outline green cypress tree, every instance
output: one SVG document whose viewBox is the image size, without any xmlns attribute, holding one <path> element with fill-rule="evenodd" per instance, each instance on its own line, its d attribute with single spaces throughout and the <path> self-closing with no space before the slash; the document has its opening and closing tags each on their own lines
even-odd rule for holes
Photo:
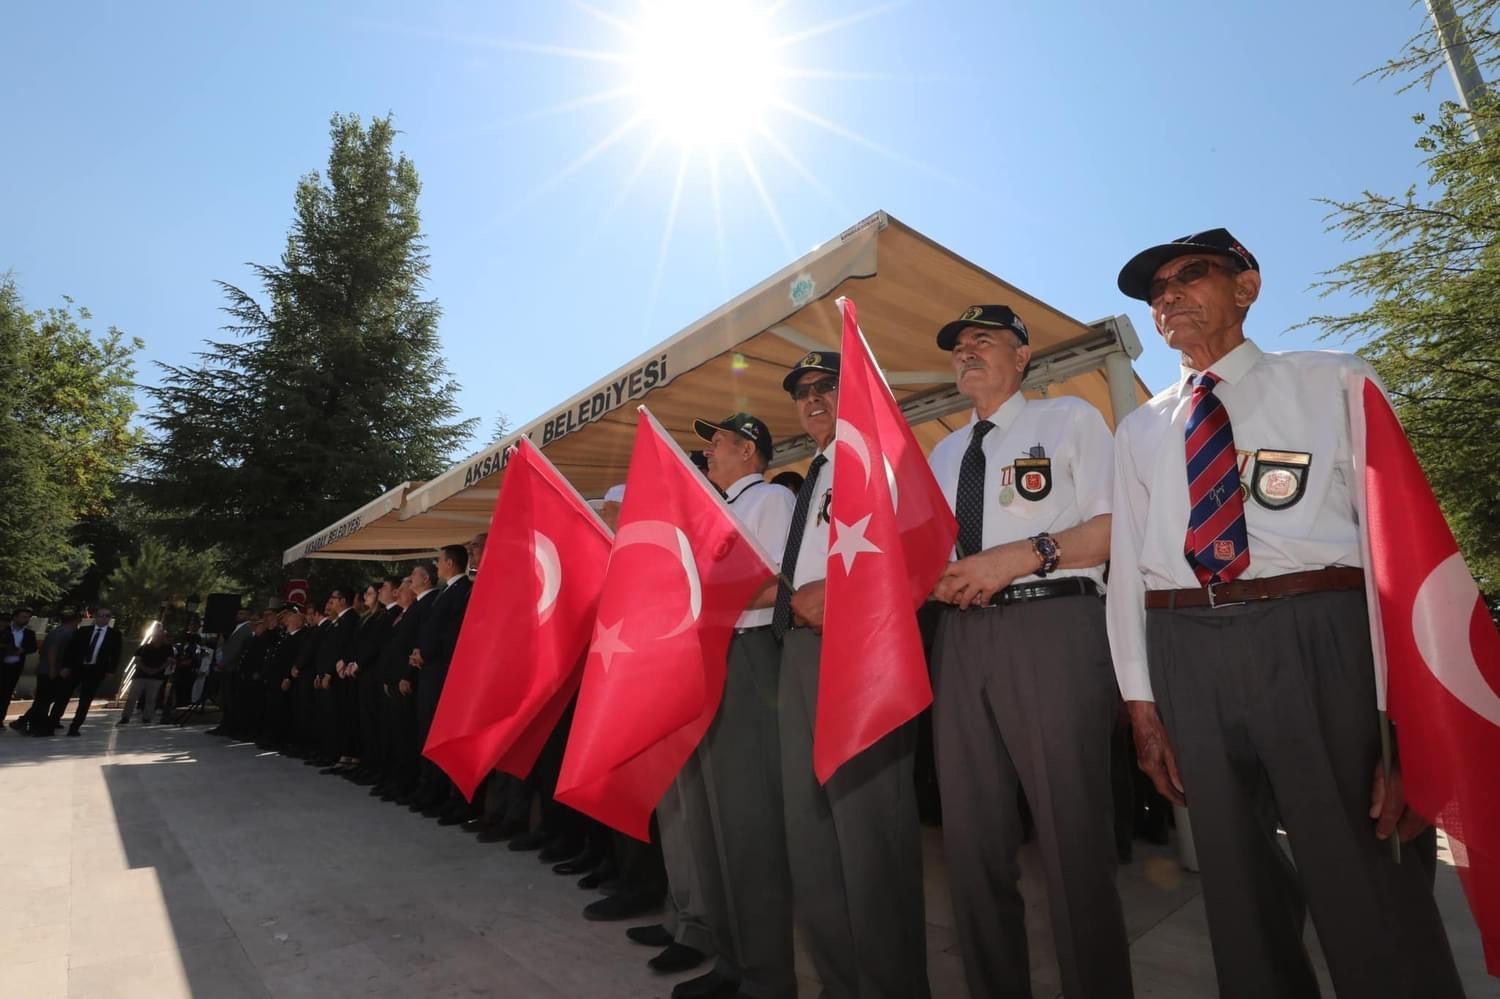
<svg viewBox="0 0 1500 999">
<path fill-rule="evenodd" d="M 334 115 L 331 124 L 332 149 L 326 174 L 311 173 L 298 183 L 292 227 L 279 265 L 252 265 L 262 297 L 222 281 L 233 340 L 211 341 L 194 366 L 165 366 L 162 384 L 149 390 L 157 405 L 147 418 L 155 434 L 147 448 L 148 492 L 155 504 L 176 512 L 161 523 L 170 535 L 195 545 L 218 544 L 226 554 L 226 570 L 253 586 L 268 586 L 281 576 L 281 550 L 401 481 L 428 478 L 444 469 L 473 433 L 474 421 L 457 421 L 456 387 L 439 352 L 439 304 L 423 295 L 428 263 L 418 208 L 420 185 L 414 164 L 391 149 L 396 132 L 390 116 L 363 125 L 357 116 Z"/>
</svg>

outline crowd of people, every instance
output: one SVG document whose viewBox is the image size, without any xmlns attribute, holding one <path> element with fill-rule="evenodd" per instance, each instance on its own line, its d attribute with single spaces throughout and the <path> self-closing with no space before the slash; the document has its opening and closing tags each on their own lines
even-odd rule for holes
<svg viewBox="0 0 1500 999">
<path fill-rule="evenodd" d="M 920 999 L 929 995 L 920 821 L 924 732 L 938 788 L 958 943 L 971 996 L 1030 997 L 1031 980 L 1018 855 L 1023 840 L 1036 840 L 1064 993 L 1090 999 L 1133 996 L 1130 949 L 1117 885 L 1118 719 L 1127 718 L 1140 768 L 1160 800 L 1189 804 L 1221 996 L 1314 998 L 1320 992 L 1302 934 L 1309 910 L 1339 996 L 1450 997 L 1464 994 L 1431 888 L 1436 834 L 1409 810 L 1382 768 L 1342 382 L 1365 362 L 1335 352 L 1263 353 L 1243 332 L 1261 286 L 1259 261 L 1223 228 L 1148 248 L 1121 269 L 1120 291 L 1148 303 L 1165 344 L 1183 355 L 1183 377 L 1110 430 L 1097 410 L 1072 397 L 1029 398 L 1020 390 L 1032 359 L 1026 321 L 1010 305 L 975 305 L 935 334 L 973 411 L 930 455 L 931 468 L 958 521 L 958 546 L 929 603 L 934 701 L 929 719 L 899 727 L 820 783 L 812 757 L 830 534 L 840 354 L 809 352 L 782 383 L 816 452 L 804 476 L 784 488 L 766 479 L 773 443 L 765 422 L 748 413 L 697 421 L 704 470 L 749 533 L 780 562 L 780 576 L 743 611 L 729 649 L 726 688 L 714 723 L 657 809 L 649 844 L 620 835 L 553 800 L 571 718 L 566 713 L 527 779 L 494 772 L 471 803 L 422 753 L 468 605 L 471 571 L 486 572 L 483 535 L 360 591 L 334 586 L 321 604 L 243 613 L 219 651 L 223 719 L 213 733 L 301 759 L 390 803 L 541 858 L 604 895 L 584 908 L 586 919 L 627 920 L 667 907 L 668 919 L 627 929 L 663 973 L 710 964 L 672 996 L 796 996 L 793 920 L 827 996 Z M 62 642 L 60 701 L 120 655 L 96 623 Z M 163 663 L 137 652 L 138 698 L 150 705 Z M 623 494 L 617 486 L 601 511 L 612 527 Z M 1385 848 L 1393 834 L 1408 844 L 1401 864 Z"/>
</svg>

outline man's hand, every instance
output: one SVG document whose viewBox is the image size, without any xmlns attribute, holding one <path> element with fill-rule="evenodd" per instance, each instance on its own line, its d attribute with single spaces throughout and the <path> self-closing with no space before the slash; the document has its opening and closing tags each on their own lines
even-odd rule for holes
<svg viewBox="0 0 1500 999">
<path fill-rule="evenodd" d="M 821 634 L 824 611 L 825 581 L 820 580 L 805 584 L 792 594 L 790 603 L 795 622 L 811 628 L 815 632 Z"/>
<path fill-rule="evenodd" d="M 1388 781 L 1382 764 L 1377 762 L 1372 783 L 1370 817 L 1376 820 L 1375 833 L 1377 839 L 1385 841 L 1396 831 L 1401 842 L 1408 842 L 1425 830 L 1429 824 L 1423 817 L 1409 809 L 1405 803 L 1403 783 L 1399 769 L 1393 769 Z"/>
<path fill-rule="evenodd" d="M 420 669 L 423 665 L 423 660 L 420 648 L 416 648 L 410 653 L 408 661 L 411 666 Z"/>
<path fill-rule="evenodd" d="M 1186 806 L 1184 786 L 1178 770 L 1175 754 L 1154 703 L 1149 701 L 1126 701 L 1137 751 L 1138 767 L 1150 777 L 1158 792 L 1173 804 Z"/>
<path fill-rule="evenodd" d="M 934 588 L 933 594 L 935 598 L 963 609 L 987 605 L 993 596 L 1010 585 L 1016 579 L 1035 572 L 1039 562 L 1028 541 L 1009 543 L 968 556 L 950 564 Z"/>
<path fill-rule="evenodd" d="M 288 678 L 283 678 L 280 684 L 280 689 L 285 692 L 290 690 L 291 680 Z"/>
<path fill-rule="evenodd" d="M 335 670 L 339 678 L 345 678 L 347 666 L 345 661 L 341 659 L 336 662 L 335 666 Z"/>
<path fill-rule="evenodd" d="M 291 677 L 295 679 L 296 678 L 300 677 L 300 671 L 295 665 L 291 670 Z"/>
<path fill-rule="evenodd" d="M 351 661 L 346 664 L 346 678 L 353 678 L 357 676 L 359 668 L 359 663 Z"/>
<path fill-rule="evenodd" d="M 410 681 L 404 678 L 399 681 L 398 688 L 402 696 L 410 696 L 412 689 Z"/>
</svg>

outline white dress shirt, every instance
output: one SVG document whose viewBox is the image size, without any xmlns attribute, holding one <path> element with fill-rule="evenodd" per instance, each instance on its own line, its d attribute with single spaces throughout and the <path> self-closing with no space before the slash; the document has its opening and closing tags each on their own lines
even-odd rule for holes
<svg viewBox="0 0 1500 999">
<path fill-rule="evenodd" d="M 726 492 L 726 499 L 732 512 L 746 530 L 760 545 L 778 569 L 795 507 L 795 495 L 784 487 L 766 481 L 760 473 L 751 473 L 733 483 Z M 744 610 L 735 626 L 740 629 L 770 625 L 773 614 L 773 607 Z"/>
<path fill-rule="evenodd" d="M 1047 533 L 1054 535 L 1112 511 L 1113 445 L 1110 432 L 1098 410 L 1082 400 L 1070 396 L 1030 400 L 1018 391 L 986 418 L 995 425 L 981 441 L 985 459 L 984 509 L 982 542 L 985 549 Z M 968 423 L 939 442 L 929 456 L 929 463 L 950 507 L 954 508 L 962 462 L 979 415 L 972 410 Z M 1014 459 L 1027 457 L 1037 445 L 1051 461 L 1052 488 L 1044 498 L 1030 501 L 1017 490 L 1014 478 Z M 1103 584 L 1103 564 L 1056 571 L 1045 579 L 1079 576 Z M 1015 583 L 1035 582 L 1040 578 L 1033 574 L 1018 578 Z"/>
<path fill-rule="evenodd" d="M 1208 369 L 1221 380 L 1214 390 L 1229 416 L 1240 466 L 1251 563 L 1240 578 L 1253 579 L 1327 567 L 1363 565 L 1351 490 L 1352 468 L 1345 376 L 1352 370 L 1375 376 L 1368 364 L 1353 354 L 1325 351 L 1264 353 L 1248 339 Z M 1122 420 L 1117 430 L 1108 627 L 1112 653 L 1120 688 L 1126 700 L 1153 700 L 1146 655 L 1144 591 L 1200 587 L 1184 555 L 1189 510 L 1184 433 L 1196 371 L 1184 366 L 1179 380 Z M 1309 453 L 1303 495 L 1293 503 L 1273 510 L 1250 496 L 1255 453 L 1261 449 Z"/>
<path fill-rule="evenodd" d="M 836 441 L 831 441 L 821 453 L 828 461 L 821 469 L 815 485 L 816 490 L 807 511 L 804 531 L 792 581 L 794 590 L 808 583 L 825 579 L 827 566 L 830 531 L 831 502 Z"/>
<path fill-rule="evenodd" d="M 22 649 L 27 628 L 11 625 L 13 651 L 8 651 L 5 661 L 9 663 L 19 662 L 23 660 L 23 655 L 20 650 Z"/>
</svg>

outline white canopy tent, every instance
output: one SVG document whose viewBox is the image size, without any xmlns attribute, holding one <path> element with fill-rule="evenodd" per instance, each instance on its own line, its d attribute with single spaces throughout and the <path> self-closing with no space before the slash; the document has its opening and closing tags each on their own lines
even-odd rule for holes
<svg viewBox="0 0 1500 999">
<path fill-rule="evenodd" d="M 644 402 L 686 449 L 701 446 L 691 427 L 695 417 L 718 419 L 733 411 L 749 411 L 767 422 L 777 443 L 773 467 L 801 464 L 812 450 L 780 383 L 787 369 L 809 350 L 838 350 L 841 326 L 835 299 L 846 294 L 858 304 L 861 326 L 922 445 L 928 449 L 962 421 L 952 419 L 968 405 L 955 390 L 948 355 L 934 345 L 935 331 L 972 304 L 1005 303 L 1022 315 L 1030 332 L 1034 363 L 1025 388 L 1032 395 L 1075 395 L 1097 407 L 1110 425 L 1150 394 L 1130 366 L 1142 349 L 1127 318 L 1120 316 L 1086 324 L 1031 296 L 946 249 L 881 211 L 827 242 L 717 310 L 588 387 L 503 440 L 423 484 L 404 484 L 286 551 L 284 564 L 303 558 L 400 560 L 466 539 L 487 526 L 504 470 L 506 448 L 525 434 L 585 496 L 596 497 L 625 476 L 636 421 L 635 406 Z"/>
</svg>

